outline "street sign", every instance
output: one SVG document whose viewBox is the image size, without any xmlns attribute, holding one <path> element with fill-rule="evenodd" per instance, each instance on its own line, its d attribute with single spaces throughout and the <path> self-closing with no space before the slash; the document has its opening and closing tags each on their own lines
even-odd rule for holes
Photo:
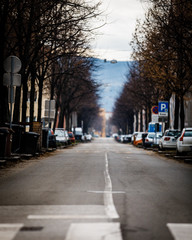
<svg viewBox="0 0 192 240">
<path fill-rule="evenodd" d="M 159 117 L 168 117 L 168 101 L 162 101 L 158 103 Z"/>
<path fill-rule="evenodd" d="M 21 78 L 20 74 L 16 74 L 20 71 L 22 65 L 21 62 L 21 61 L 18 57 L 14 56 L 9 56 L 9 57 L 5 59 L 4 64 L 4 69 L 7 73 L 4 74 L 3 79 L 3 84 L 9 87 L 10 95 L 9 99 L 10 105 L 10 128 L 12 128 L 12 118 L 13 112 L 12 114 L 13 109 L 12 105 L 14 102 L 14 86 L 20 86 L 21 84 Z"/>
<path fill-rule="evenodd" d="M 49 110 L 47 111 L 51 110 L 55 110 L 55 100 L 45 100 L 45 110 Z M 49 106 L 49 104 L 50 104 L 50 105 Z"/>
<path fill-rule="evenodd" d="M 156 114 L 154 115 L 158 114 L 158 106 L 153 106 L 152 109 L 152 114 Z"/>
<path fill-rule="evenodd" d="M 158 123 L 159 121 L 159 116 L 156 114 L 152 114 L 152 118 L 151 121 L 155 123 Z"/>
<path fill-rule="evenodd" d="M 50 117 L 50 120 L 55 118 L 55 100 L 45 100 L 45 109 L 44 114 L 45 118 L 49 119 Z"/>
<path fill-rule="evenodd" d="M 12 74 L 12 82 L 13 80 L 12 85 L 15 86 L 21 86 L 21 74 L 14 73 L 16 74 Z M 11 86 L 11 73 L 4 73 L 3 78 L 3 85 L 7 86 Z"/>
<path fill-rule="evenodd" d="M 4 68 L 7 73 L 18 73 L 20 70 L 22 65 L 20 59 L 18 57 L 14 56 L 9 56 L 9 57 L 5 59 L 4 64 Z"/>
</svg>

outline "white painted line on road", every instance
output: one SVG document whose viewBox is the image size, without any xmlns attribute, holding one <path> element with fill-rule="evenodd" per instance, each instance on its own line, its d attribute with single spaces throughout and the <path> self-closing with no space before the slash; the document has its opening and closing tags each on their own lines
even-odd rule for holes
<svg viewBox="0 0 192 240">
<path fill-rule="evenodd" d="M 22 228 L 24 224 L 0 224 L 0 239 L 3 240 L 10 240 L 14 239 L 14 238 L 19 230 L 21 229 L 19 228 Z"/>
<path fill-rule="evenodd" d="M 107 219 L 107 216 L 103 215 L 29 215 L 28 214 L 27 219 L 32 219 L 49 220 L 56 219 L 54 220 L 67 219 Z"/>
<path fill-rule="evenodd" d="M 192 224 L 186 224 L 172 223 L 168 223 L 167 225 L 171 233 L 175 240 L 192 240 Z"/>
<path fill-rule="evenodd" d="M 74 224 L 71 224 L 66 237 L 65 240 L 104 240 L 102 239 L 109 240 L 122 240 L 122 238 L 120 230 L 120 224 L 118 223 L 78 223 Z"/>
<path fill-rule="evenodd" d="M 113 192 L 109 191 L 90 191 L 92 190 L 86 192 L 93 193 L 106 193 L 119 194 L 125 194 L 125 192 L 121 191 L 111 191 Z"/>
<path fill-rule="evenodd" d="M 105 172 L 104 170 L 105 184 L 104 199 L 104 203 L 107 216 L 111 218 L 111 219 L 115 219 L 119 218 L 119 216 L 117 212 L 113 201 L 112 190 L 112 184 L 109 172 L 109 165 L 108 160 L 107 153 L 105 153 Z"/>
</svg>

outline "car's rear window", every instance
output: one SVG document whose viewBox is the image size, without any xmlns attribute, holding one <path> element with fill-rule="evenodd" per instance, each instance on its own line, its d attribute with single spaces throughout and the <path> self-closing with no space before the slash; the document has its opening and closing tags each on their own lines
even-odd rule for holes
<svg viewBox="0 0 192 240">
<path fill-rule="evenodd" d="M 181 133 L 178 131 L 171 131 L 167 132 L 166 136 L 177 136 Z"/>
<path fill-rule="evenodd" d="M 153 134 L 148 134 L 148 138 L 154 138 L 156 136 Z"/>
<path fill-rule="evenodd" d="M 192 131 L 190 130 L 186 130 L 184 134 L 184 137 L 192 137 Z"/>
<path fill-rule="evenodd" d="M 55 130 L 55 134 L 60 137 L 63 137 L 64 135 L 64 131 L 62 130 Z"/>
</svg>

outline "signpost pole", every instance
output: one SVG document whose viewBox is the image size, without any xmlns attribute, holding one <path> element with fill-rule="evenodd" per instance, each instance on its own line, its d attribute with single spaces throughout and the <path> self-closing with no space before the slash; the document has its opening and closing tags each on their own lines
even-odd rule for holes
<svg viewBox="0 0 192 240">
<path fill-rule="evenodd" d="M 15 56 L 10 56 L 4 60 L 4 69 L 6 72 L 3 76 L 3 85 L 8 86 L 9 90 L 9 94 L 10 112 L 10 128 L 12 128 L 12 121 L 14 97 L 14 86 L 20 86 L 21 84 L 21 75 L 16 73 L 20 71 L 21 67 L 21 62 L 19 58 Z"/>
<path fill-rule="evenodd" d="M 14 65 L 14 59 L 12 55 L 11 58 L 11 77 L 10 92 L 10 130 L 12 127 L 12 116 L 13 102 L 13 79 Z"/>
<path fill-rule="evenodd" d="M 48 117 L 48 129 L 47 142 L 47 148 L 48 150 L 49 142 L 49 137 L 50 123 L 50 118 L 51 104 L 51 100 L 49 100 L 49 104 Z"/>
</svg>

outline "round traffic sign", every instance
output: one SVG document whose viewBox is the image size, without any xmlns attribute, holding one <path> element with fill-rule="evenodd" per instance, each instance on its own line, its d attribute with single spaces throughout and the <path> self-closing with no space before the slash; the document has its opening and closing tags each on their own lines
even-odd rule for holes
<svg viewBox="0 0 192 240">
<path fill-rule="evenodd" d="M 154 114 L 158 114 L 158 106 L 153 106 L 152 109 L 152 113 Z"/>
<path fill-rule="evenodd" d="M 18 57 L 14 56 L 9 56 L 9 57 L 5 59 L 4 64 L 4 68 L 6 72 L 11 73 L 11 72 L 14 73 L 18 73 L 20 70 L 22 65 L 20 59 Z"/>
</svg>

